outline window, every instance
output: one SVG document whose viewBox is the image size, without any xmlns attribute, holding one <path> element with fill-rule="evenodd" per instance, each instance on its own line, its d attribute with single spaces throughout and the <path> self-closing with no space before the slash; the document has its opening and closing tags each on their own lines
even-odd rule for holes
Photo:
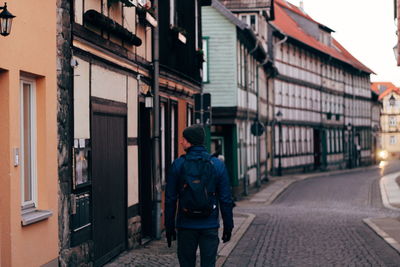
<svg viewBox="0 0 400 267">
<path fill-rule="evenodd" d="M 390 136 L 390 144 L 396 144 L 397 143 L 397 139 L 396 136 Z"/>
<path fill-rule="evenodd" d="M 194 1 L 195 9 L 195 49 L 197 50 L 199 47 L 199 21 L 200 23 L 199 15 L 198 4 L 198 0 L 196 0 Z"/>
<path fill-rule="evenodd" d="M 161 118 L 160 123 L 160 134 L 161 138 L 160 142 L 161 148 L 160 154 L 161 158 L 161 180 L 162 184 L 165 184 L 166 178 L 166 122 L 165 124 L 166 120 L 165 118 L 166 114 L 166 103 L 161 101 L 160 118 Z"/>
<path fill-rule="evenodd" d="M 248 14 L 245 14 L 240 16 L 241 21 L 247 24 L 256 32 L 258 31 L 257 19 L 257 15 L 253 14 L 252 15 Z"/>
<path fill-rule="evenodd" d="M 177 132 L 177 117 L 178 113 L 177 109 L 178 109 L 177 103 L 173 102 L 170 106 L 171 112 L 170 116 L 171 116 L 170 128 L 171 130 L 170 135 L 171 145 L 170 143 L 171 151 L 171 157 L 170 162 L 172 163 L 175 159 L 177 156 L 177 147 L 178 143 Z"/>
<path fill-rule="evenodd" d="M 173 26 L 177 26 L 177 22 L 176 5 L 176 0 L 170 0 L 170 25 Z"/>
<path fill-rule="evenodd" d="M 394 116 L 390 116 L 389 119 L 389 126 L 396 126 L 397 122 L 396 117 Z"/>
<path fill-rule="evenodd" d="M 20 84 L 21 88 L 21 160 L 21 199 L 23 207 L 28 205 L 37 207 L 37 191 L 36 154 L 36 133 L 35 135 L 36 127 L 36 100 L 35 83 L 33 80 L 23 79 Z"/>
<path fill-rule="evenodd" d="M 241 56 L 240 43 L 241 42 L 237 41 L 237 79 L 238 87 L 240 87 L 241 83 Z"/>
<path fill-rule="evenodd" d="M 202 41 L 202 45 L 203 55 L 204 61 L 202 67 L 203 72 L 202 81 L 205 82 L 209 82 L 209 63 L 208 46 L 208 37 L 203 37 Z"/>
<path fill-rule="evenodd" d="M 326 141 L 327 139 L 327 153 L 331 153 L 331 143 L 330 132 L 328 129 L 326 135 L 327 133 Z"/>
<path fill-rule="evenodd" d="M 190 105 L 188 105 L 187 108 L 187 126 L 189 126 L 193 124 L 193 107 Z"/>
</svg>

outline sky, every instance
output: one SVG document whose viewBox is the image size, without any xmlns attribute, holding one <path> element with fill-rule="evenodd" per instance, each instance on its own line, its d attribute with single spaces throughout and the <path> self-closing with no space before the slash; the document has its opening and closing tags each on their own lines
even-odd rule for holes
<svg viewBox="0 0 400 267">
<path fill-rule="evenodd" d="M 371 75 L 371 82 L 380 81 L 391 82 L 399 87 L 400 85 L 400 68 L 396 64 L 393 49 L 397 41 L 395 20 L 394 19 L 394 7 L 393 0 L 303 0 L 304 11 L 315 20 L 320 23 L 334 30 L 333 37 L 340 43 L 354 56 L 361 62 L 376 73 L 376 75 Z M 300 0 L 287 0 L 298 7 Z"/>
</svg>

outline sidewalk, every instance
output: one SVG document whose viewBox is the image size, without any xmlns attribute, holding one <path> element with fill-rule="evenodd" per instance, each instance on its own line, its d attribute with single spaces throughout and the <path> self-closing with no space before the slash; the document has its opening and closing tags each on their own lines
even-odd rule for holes
<svg viewBox="0 0 400 267">
<path fill-rule="evenodd" d="M 113 261 L 106 266 L 110 267 L 123 266 L 147 267 L 172 266 L 179 266 L 176 255 L 176 242 L 173 242 L 171 249 L 167 247 L 165 236 L 163 235 L 162 239 L 152 241 L 140 248 L 129 251 L 123 253 Z M 257 192 L 240 201 L 236 202 L 237 206 L 241 205 L 245 202 L 249 203 L 268 205 L 272 203 L 283 191 L 293 183 L 315 177 L 329 176 L 360 171 L 360 169 L 347 169 L 334 171 L 290 175 L 278 177 L 271 177 L 268 183 L 264 184 Z M 239 213 L 234 211 L 234 227 L 231 240 L 225 244 L 221 242 L 218 249 L 217 266 L 219 267 L 223 265 L 226 259 L 237 244 L 255 218 L 255 214 L 247 214 Z M 363 221 L 400 253 L 400 220 L 397 218 L 368 218 Z M 398 210 L 400 211 L 400 188 L 395 179 L 400 176 L 400 172 L 383 177 L 380 184 L 383 202 L 385 207 Z M 377 166 L 372 166 L 364 169 L 375 168 Z M 222 226 L 220 229 L 222 237 Z"/>
<path fill-rule="evenodd" d="M 124 252 L 111 262 L 104 266 L 111 267 L 124 266 L 139 267 L 180 266 L 179 265 L 176 254 L 176 241 L 172 242 L 171 248 L 168 248 L 164 233 L 161 240 L 155 240 L 151 241 L 140 248 Z M 232 233 L 232 237 L 230 241 L 226 243 L 220 243 L 218 250 L 217 266 L 222 266 L 226 259 L 229 255 L 252 222 L 255 216 L 252 214 L 243 214 L 234 212 L 234 223 L 235 227 Z M 222 236 L 222 232 L 223 228 L 221 226 L 219 236 Z M 199 257 L 197 257 L 198 264 L 199 266 Z"/>
<path fill-rule="evenodd" d="M 395 218 L 389 217 L 383 218 L 368 218 L 363 220 L 366 225 L 367 225 L 374 231 L 391 246 L 400 253 L 400 217 Z M 380 179 L 380 185 L 382 200 L 384 206 L 389 209 L 395 210 L 400 212 L 400 172 L 396 172 L 385 176 Z"/>
</svg>

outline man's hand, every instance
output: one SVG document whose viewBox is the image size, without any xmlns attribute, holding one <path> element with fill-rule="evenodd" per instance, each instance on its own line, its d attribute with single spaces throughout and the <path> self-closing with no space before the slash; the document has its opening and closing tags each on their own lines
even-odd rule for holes
<svg viewBox="0 0 400 267">
<path fill-rule="evenodd" d="M 222 238 L 223 243 L 225 243 L 229 241 L 230 241 L 232 232 L 232 229 L 230 229 L 224 228 Z"/>
<path fill-rule="evenodd" d="M 175 228 L 167 228 L 166 231 L 166 235 L 168 247 L 171 247 L 171 242 L 176 240 L 176 232 Z"/>
</svg>

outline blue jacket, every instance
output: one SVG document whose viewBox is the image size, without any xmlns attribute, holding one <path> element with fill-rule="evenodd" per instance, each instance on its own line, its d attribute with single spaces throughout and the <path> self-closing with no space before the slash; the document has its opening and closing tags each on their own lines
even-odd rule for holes
<svg viewBox="0 0 400 267">
<path fill-rule="evenodd" d="M 206 229 L 215 228 L 219 228 L 219 215 L 218 208 L 214 210 L 210 216 L 206 218 L 189 218 L 183 214 L 179 209 L 176 217 L 177 202 L 179 198 L 180 174 L 181 169 L 185 160 L 185 157 L 180 157 L 174 161 L 171 167 L 167 178 L 165 208 L 165 226 L 168 228 Z M 216 193 L 215 200 L 217 207 L 219 206 L 223 220 L 224 228 L 228 229 L 233 229 L 233 213 L 232 215 L 233 204 L 228 174 L 225 166 L 223 162 L 213 156 L 211 159 L 216 173 Z M 208 153 L 203 146 L 193 146 L 188 150 L 187 154 L 198 153 Z"/>
</svg>

